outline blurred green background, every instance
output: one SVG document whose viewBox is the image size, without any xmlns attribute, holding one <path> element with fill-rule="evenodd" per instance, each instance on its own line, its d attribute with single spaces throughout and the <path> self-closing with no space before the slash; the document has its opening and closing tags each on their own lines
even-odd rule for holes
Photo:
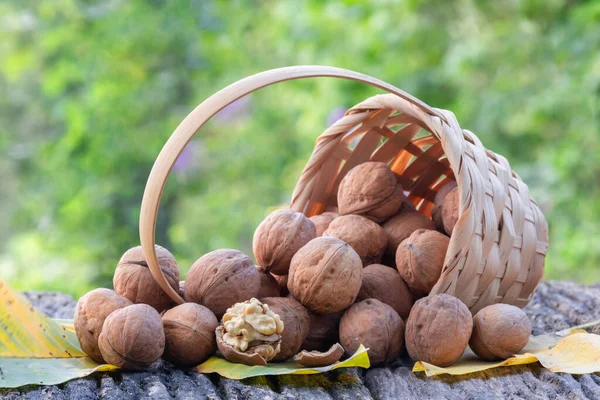
<svg viewBox="0 0 600 400">
<path fill-rule="evenodd" d="M 549 219 L 551 244 L 545 277 L 589 282 L 600 281 L 600 99 L 600 1 L 544 0 L 488 2 L 464 1 L 236 1 L 4 0 L 0 5 L 0 276 L 19 289 L 59 290 L 77 295 L 97 286 L 111 286 L 112 273 L 122 252 L 138 243 L 138 216 L 143 189 L 154 159 L 175 127 L 197 104 L 231 82 L 265 69 L 296 64 L 326 64 L 364 72 L 404 89 L 433 106 L 453 110 L 462 126 L 475 132 L 489 149 L 504 155 L 529 186 Z M 157 242 L 173 250 L 184 272 L 202 254 L 220 247 L 236 247 L 250 254 L 252 234 L 270 206 L 286 203 L 318 134 L 347 108 L 380 91 L 360 84 L 322 78 L 281 84 L 263 90 L 225 109 L 201 131 L 181 156 L 167 185 L 161 205 Z"/>
</svg>

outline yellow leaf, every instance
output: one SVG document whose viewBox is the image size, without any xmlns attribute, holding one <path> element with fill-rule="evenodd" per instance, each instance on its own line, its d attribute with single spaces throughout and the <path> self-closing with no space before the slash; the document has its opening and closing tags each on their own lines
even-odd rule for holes
<svg viewBox="0 0 600 400">
<path fill-rule="evenodd" d="M 35 309 L 25 297 L 11 289 L 0 279 L 0 333 L 0 388 L 14 388 L 29 384 L 48 385 L 63 383 L 69 380 L 86 376 L 97 371 L 110 371 L 119 370 L 115 366 L 97 363 L 85 356 L 79 345 L 73 326 L 73 321 L 68 319 L 52 319 Z M 345 361 L 321 368 L 306 368 L 294 363 L 275 363 L 262 367 L 251 367 L 240 364 L 230 363 L 222 358 L 212 357 L 196 369 L 200 372 L 206 373 L 214 372 L 230 378 L 239 379 L 260 375 L 301 374 L 315 374 L 345 367 L 359 367 L 368 368 L 370 364 L 366 349 L 361 345 L 356 353 Z"/>
<path fill-rule="evenodd" d="M 232 379 L 243 379 L 256 376 L 271 375 L 298 374 L 316 374 L 347 367 L 354 367 L 369 368 L 370 362 L 367 353 L 367 349 L 360 345 L 358 350 L 348 359 L 328 366 L 316 368 L 307 368 L 293 362 L 275 363 L 270 363 L 265 366 L 250 366 L 229 362 L 223 358 L 214 356 L 196 368 L 197 371 L 203 373 L 217 373 L 224 377 Z"/>
<path fill-rule="evenodd" d="M 554 372 L 558 372 L 574 374 L 583 374 L 600 372 L 600 336 L 595 334 L 583 333 L 575 333 L 562 339 L 551 349 L 541 351 L 533 354 L 543 366 Z"/>
<path fill-rule="evenodd" d="M 70 380 L 87 376 L 95 372 L 106 371 L 117 371 L 118 367 L 107 364 L 99 364 L 88 357 L 79 357 L 75 358 L 0 358 L 0 388 L 15 388 L 27 385 L 53 385 L 63 383 Z"/>
<path fill-rule="evenodd" d="M 0 278 L 0 318 L 0 357 L 59 358 L 81 357 L 85 356 L 79 345 L 78 340 L 74 332 L 70 331 L 34 308 L 24 296 L 10 288 Z"/>
<path fill-rule="evenodd" d="M 65 328 L 70 331 L 75 332 L 73 319 L 62 319 L 54 318 L 54 322 L 55 321 L 59 324 Z"/>
<path fill-rule="evenodd" d="M 599 320 L 590 323 L 563 330 L 558 332 L 531 337 L 526 347 L 518 354 L 506 360 L 500 361 L 488 361 L 480 359 L 468 347 L 460 359 L 452 365 L 447 367 L 440 367 L 421 361 L 416 362 L 413 367 L 413 372 L 424 372 L 428 376 L 432 376 L 444 374 L 455 375 L 464 375 L 494 368 L 530 364 L 538 362 L 554 372 L 562 372 L 577 373 L 574 365 L 567 365 L 567 361 L 573 362 L 573 358 L 580 359 L 583 365 L 581 370 L 591 370 L 595 368 L 594 372 L 600 371 L 600 365 L 596 357 L 600 357 L 600 342 L 592 338 L 598 335 L 589 334 L 582 329 L 600 324 Z M 585 348 L 587 353 L 576 354 L 576 348 L 569 345 L 580 342 L 580 346 Z M 547 365 L 552 365 L 552 368 L 567 368 L 570 370 L 553 370 Z"/>
<path fill-rule="evenodd" d="M 31 384 L 58 384 L 76 378 L 86 376 L 96 371 L 108 371 L 118 369 L 110 365 L 101 365 L 88 358 L 81 349 L 77 337 L 72 328 L 72 321 L 66 320 L 60 321 L 71 325 L 64 325 L 48 317 L 34 308 L 24 296 L 12 289 L 0 278 L 0 388 L 13 388 Z"/>
</svg>

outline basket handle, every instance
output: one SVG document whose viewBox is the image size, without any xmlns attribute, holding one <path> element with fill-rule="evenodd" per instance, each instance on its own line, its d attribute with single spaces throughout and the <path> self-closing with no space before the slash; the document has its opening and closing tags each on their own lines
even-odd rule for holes
<svg viewBox="0 0 600 400">
<path fill-rule="evenodd" d="M 146 260 L 153 277 L 164 291 L 178 304 L 184 303 L 183 299 L 168 283 L 159 266 L 155 250 L 155 234 L 157 217 L 160 201 L 165 184 L 171 170 L 179 155 L 197 131 L 211 118 L 222 109 L 233 102 L 259 89 L 279 82 L 312 77 L 330 77 L 341 78 L 365 83 L 401 97 L 430 114 L 434 115 L 445 121 L 441 114 L 413 96 L 393 86 L 375 78 L 356 72 L 339 68 L 324 66 L 292 66 L 269 70 L 247 77 L 232 84 L 209 97 L 194 109 L 177 127 L 160 152 L 149 175 L 142 200 L 139 225 L 141 246 Z"/>
</svg>

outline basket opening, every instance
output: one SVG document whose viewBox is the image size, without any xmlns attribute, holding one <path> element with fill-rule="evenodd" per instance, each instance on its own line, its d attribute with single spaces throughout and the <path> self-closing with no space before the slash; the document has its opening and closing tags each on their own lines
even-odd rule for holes
<svg viewBox="0 0 600 400">
<path fill-rule="evenodd" d="M 310 195 L 305 211 L 308 216 L 337 209 L 337 192 L 341 181 L 352 168 L 366 161 L 379 161 L 389 165 L 409 198 L 418 211 L 430 216 L 436 194 L 440 187 L 440 182 L 447 183 L 455 179 L 439 139 L 420 122 L 414 118 L 400 112 L 388 110 L 379 110 L 375 112 L 364 112 L 365 117 L 352 124 L 356 119 L 356 113 L 348 113 L 330 127 L 318 140 L 315 155 L 320 144 L 327 144 L 329 153 L 324 155 L 319 169 L 314 178 Z"/>
</svg>

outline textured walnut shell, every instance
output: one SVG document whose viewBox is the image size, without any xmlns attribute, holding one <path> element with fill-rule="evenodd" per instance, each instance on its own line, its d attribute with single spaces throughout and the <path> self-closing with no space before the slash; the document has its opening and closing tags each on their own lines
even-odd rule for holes
<svg viewBox="0 0 600 400">
<path fill-rule="evenodd" d="M 202 363 L 216 352 L 216 342 L 215 331 L 218 325 L 218 321 L 214 314 L 206 307 L 193 303 L 184 303 L 166 311 L 162 318 L 162 323 L 164 328 L 165 340 L 165 350 L 163 356 L 164 359 L 180 367 L 191 367 Z"/>
<path fill-rule="evenodd" d="M 346 311 L 341 318 L 339 331 L 340 341 L 347 355 L 351 355 L 358 350 L 360 344 L 369 349 L 368 353 L 372 365 L 376 365 L 391 361 L 397 358 L 402 350 L 404 341 L 404 331 L 405 325 L 401 318 L 390 306 L 375 299 L 368 299 L 355 304 Z"/>
<path fill-rule="evenodd" d="M 445 294 L 440 294 L 422 298 L 414 304 L 406 324 L 406 347 L 411 358 L 416 361 L 423 361 L 441 367 L 450 365 L 460 358 L 467 346 L 471 335 L 473 323 L 471 313 L 465 304 L 455 297 Z"/>
<path fill-rule="evenodd" d="M 359 256 L 348 244 L 336 238 L 324 236 L 314 239 L 296 253 L 292 260 L 288 280 L 288 288 L 291 294 L 306 307 L 313 312 L 323 314 L 335 313 L 343 310 L 352 304 L 359 292 L 362 279 L 362 264 Z"/>
<path fill-rule="evenodd" d="M 428 294 L 440 278 L 444 263 L 445 256 L 449 245 L 449 238 L 443 234 L 436 231 L 420 229 L 413 233 L 399 245 L 396 255 L 396 266 L 401 276 L 413 293 L 420 297 Z"/>
<path fill-rule="evenodd" d="M 495 304 L 486 307 L 480 310 L 473 319 L 473 330 L 469 344 L 472 350 L 480 357 L 489 360 L 494 360 L 507 359 L 522 350 L 528 342 L 532 329 L 531 324 L 526 314 L 520 308 L 506 304 Z"/>
<path fill-rule="evenodd" d="M 339 336 L 339 325 L 342 313 L 328 314 L 322 315 L 309 312 L 310 324 L 309 334 L 303 343 L 300 349 L 311 351 L 325 352 L 334 344 L 338 342 Z"/>
<path fill-rule="evenodd" d="M 387 236 L 385 232 L 378 224 L 364 217 L 357 215 L 347 215 L 339 217 L 332 221 L 328 228 L 322 235 L 335 237 L 349 244 L 357 253 L 360 257 L 363 265 L 364 266 L 381 262 L 382 257 L 387 245 Z"/>
<path fill-rule="evenodd" d="M 137 304 L 141 303 L 150 305 L 160 312 L 171 307 L 174 303 L 168 295 L 158 284 L 153 277 L 143 254 L 141 246 L 137 246 L 127 251 L 120 260 L 117 266 L 113 280 L 114 289 L 120 295 L 128 299 Z M 166 249 L 156 244 L 155 249 L 159 265 L 170 286 L 177 292 L 179 289 L 179 283 L 180 275 L 178 266 L 172 254 Z"/>
<path fill-rule="evenodd" d="M 216 330 L 216 337 L 218 349 L 220 350 L 226 360 L 236 363 L 239 363 L 252 366 L 256 365 L 265 366 L 270 359 L 266 356 L 272 352 L 268 347 L 274 349 L 276 354 L 280 351 L 281 337 L 277 342 L 264 343 L 257 346 L 251 347 L 247 350 L 243 352 L 230 345 L 223 340 L 223 336 L 225 332 L 223 325 L 219 325 Z"/>
<path fill-rule="evenodd" d="M 99 339 L 99 347 L 104 360 L 125 370 L 135 370 L 144 369 L 160 358 L 163 353 L 165 345 L 165 337 L 160 314 L 152 307 L 145 304 L 135 304 L 117 310 L 110 314 L 105 321 Z"/>
<path fill-rule="evenodd" d="M 400 316 L 404 321 L 408 316 L 411 308 L 414 302 L 414 297 L 404 281 L 396 270 L 387 266 L 379 264 L 373 264 L 363 268 L 363 276 L 361 288 L 357 297 L 357 301 L 373 298 L 391 306 Z"/>
<path fill-rule="evenodd" d="M 208 308 L 219 318 L 225 313 L 227 309 L 236 303 L 245 301 L 257 296 L 260 289 L 261 280 L 259 274 L 250 258 L 238 250 L 226 249 L 221 249 L 209 253 L 197 260 L 189 270 L 186 281 L 185 294 L 186 301 L 198 303 Z"/>
<path fill-rule="evenodd" d="M 387 235 L 388 239 L 387 247 L 385 253 L 393 261 L 396 254 L 397 249 L 400 243 L 410 236 L 415 230 L 422 229 L 435 230 L 435 226 L 431 220 L 425 216 L 417 212 L 407 212 L 403 213 L 400 213 L 389 220 L 382 226 Z"/>
<path fill-rule="evenodd" d="M 277 210 L 269 215 L 258 227 L 254 233 L 253 242 L 253 252 L 257 263 L 268 271 L 280 275 L 287 274 L 289 269 L 291 260 L 295 253 L 308 242 L 316 237 L 316 228 L 313 222 L 302 213 L 291 210 Z"/>
<path fill-rule="evenodd" d="M 403 193 L 401 185 L 397 183 L 396 176 L 386 164 L 379 162 L 365 162 L 351 169 L 340 183 L 337 196 L 340 215 L 355 214 L 360 215 L 379 223 L 385 221 L 399 210 L 405 197 Z"/>
<path fill-rule="evenodd" d="M 340 360 L 344 353 L 344 349 L 339 343 L 335 343 L 327 352 L 312 351 L 308 351 L 304 350 L 294 356 L 293 360 L 297 363 L 302 365 L 306 367 L 321 367 L 330 365 L 335 363 Z"/>
<path fill-rule="evenodd" d="M 324 212 L 324 213 L 310 217 L 310 220 L 315 224 L 316 230 L 316 236 L 318 237 L 322 236 L 324 231 L 328 228 L 331 222 L 339 216 L 337 213 L 331 212 Z"/>
<path fill-rule="evenodd" d="M 265 297 L 280 297 L 280 288 L 279 284 L 277 280 L 274 276 L 267 272 L 260 266 L 256 266 L 260 279 L 260 287 L 259 291 L 255 297 L 259 299 Z"/>
<path fill-rule="evenodd" d="M 310 318 L 307 309 L 294 299 L 290 297 L 285 298 L 279 297 L 272 297 L 260 299 L 261 302 L 268 305 L 272 311 L 280 317 L 284 325 L 283 331 L 281 335 L 280 353 L 275 356 L 274 361 L 284 361 L 292 357 L 297 354 L 302 344 L 308 335 L 310 326 Z"/>
<path fill-rule="evenodd" d="M 74 327 L 82 349 L 89 357 L 100 363 L 106 362 L 102 357 L 98 345 L 98 338 L 101 332 L 105 320 L 113 311 L 134 304 L 129 300 L 122 297 L 112 290 L 103 288 L 99 288 L 91 291 L 80 298 L 77 305 L 74 317 Z"/>
<path fill-rule="evenodd" d="M 440 232 L 444 233 L 441 209 L 442 202 L 448 193 L 457 186 L 457 182 L 450 182 L 445 185 L 439 189 L 435 197 L 434 204 L 432 211 L 432 219 L 435 223 L 436 227 Z"/>
<path fill-rule="evenodd" d="M 289 291 L 287 287 L 288 279 L 288 275 L 279 275 L 271 274 L 276 280 L 279 286 L 280 296 L 283 297 L 287 296 L 289 293 Z"/>
<path fill-rule="evenodd" d="M 444 230 L 447 235 L 451 236 L 455 225 L 458 219 L 459 199 L 458 187 L 453 187 L 444 198 L 441 204 L 441 217 Z"/>
</svg>

